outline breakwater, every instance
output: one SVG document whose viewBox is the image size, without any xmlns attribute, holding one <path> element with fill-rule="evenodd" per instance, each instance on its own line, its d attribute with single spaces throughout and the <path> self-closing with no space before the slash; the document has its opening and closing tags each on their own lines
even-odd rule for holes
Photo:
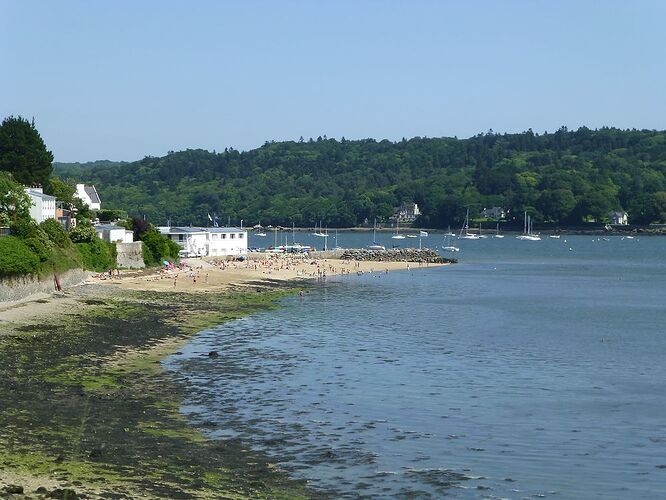
<svg viewBox="0 0 666 500">
<path fill-rule="evenodd" d="M 404 248 L 402 249 L 376 250 L 362 249 L 346 249 L 340 256 L 341 259 L 347 260 L 370 261 L 393 262 L 414 262 L 437 263 L 456 263 L 457 259 L 442 257 L 433 250 L 429 249 L 422 249 Z"/>
</svg>

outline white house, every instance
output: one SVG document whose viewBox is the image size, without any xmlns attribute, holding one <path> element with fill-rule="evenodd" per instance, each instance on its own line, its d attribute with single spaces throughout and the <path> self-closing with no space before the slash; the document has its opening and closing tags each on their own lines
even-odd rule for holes
<svg viewBox="0 0 666 500">
<path fill-rule="evenodd" d="M 616 211 L 612 211 L 609 215 L 610 220 L 612 225 L 627 225 L 628 223 L 628 216 L 627 212 Z"/>
<path fill-rule="evenodd" d="M 75 195 L 85 203 L 92 210 L 99 210 L 101 207 L 101 201 L 94 185 L 76 184 L 76 191 Z"/>
<path fill-rule="evenodd" d="M 481 217 L 498 220 L 506 218 L 506 211 L 501 207 L 496 206 L 491 208 L 485 208 L 480 212 Z"/>
<path fill-rule="evenodd" d="M 159 227 L 160 233 L 167 236 L 182 247 L 182 256 L 237 256 L 247 254 L 247 231 L 231 227 L 215 227 L 211 228 L 193 227 Z"/>
<path fill-rule="evenodd" d="M 94 226 L 97 236 L 104 241 L 111 243 L 133 243 L 133 232 L 123 227 L 110 224 L 103 224 Z"/>
<path fill-rule="evenodd" d="M 56 219 L 56 198 L 52 196 L 44 194 L 41 187 L 26 187 L 25 190 L 31 200 L 30 215 L 38 224 L 48 219 Z"/>
<path fill-rule="evenodd" d="M 417 204 L 412 202 L 404 202 L 401 206 L 397 208 L 394 214 L 393 218 L 398 220 L 400 222 L 412 223 L 421 213 Z"/>
</svg>

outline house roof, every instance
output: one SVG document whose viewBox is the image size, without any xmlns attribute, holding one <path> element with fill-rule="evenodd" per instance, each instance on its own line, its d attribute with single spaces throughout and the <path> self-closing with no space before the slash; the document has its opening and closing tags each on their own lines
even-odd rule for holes
<svg viewBox="0 0 666 500">
<path fill-rule="evenodd" d="M 201 228 L 208 232 L 215 233 L 237 233 L 246 232 L 246 230 L 233 227 L 213 227 L 209 228 Z"/>
<path fill-rule="evenodd" d="M 165 227 L 160 229 L 160 231 L 167 234 L 182 234 L 205 233 L 207 232 L 212 233 L 239 233 L 247 231 L 236 228 L 230 227 L 206 227 L 208 228 L 200 227 Z"/>
<path fill-rule="evenodd" d="M 111 224 L 99 224 L 95 226 L 94 225 L 95 230 L 99 232 L 99 231 L 110 230 L 119 230 L 117 229 L 124 230 L 128 230 L 124 227 Z"/>
<path fill-rule="evenodd" d="M 28 194 L 33 197 L 40 198 L 47 201 L 55 201 L 56 199 L 55 197 L 50 195 L 44 194 L 40 192 L 31 190 L 26 190 L 27 194 Z"/>
<path fill-rule="evenodd" d="M 91 203 L 101 203 L 101 201 L 94 185 L 84 185 L 84 189 L 91 201 Z"/>
</svg>

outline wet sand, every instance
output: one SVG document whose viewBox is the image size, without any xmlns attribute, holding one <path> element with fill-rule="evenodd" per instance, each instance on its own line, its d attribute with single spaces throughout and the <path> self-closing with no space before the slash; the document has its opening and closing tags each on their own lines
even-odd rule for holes
<svg viewBox="0 0 666 500">
<path fill-rule="evenodd" d="M 420 264 L 302 260 L 275 258 L 233 262 L 192 259 L 185 270 L 126 272 L 112 279 L 92 278 L 89 283 L 55 294 L 35 297 L 25 302 L 0 304 L 0 492 L 9 484 L 22 485 L 26 494 L 38 498 L 37 487 L 51 491 L 68 488 L 93 498 L 216 498 L 222 496 L 249 498 L 307 498 L 321 496 L 298 481 L 293 481 L 261 455 L 250 452 L 238 441 L 208 441 L 179 415 L 181 386 L 160 368 L 160 361 L 204 328 L 272 307 L 284 293 L 293 293 L 326 276 L 375 272 L 391 272 Z"/>
<path fill-rule="evenodd" d="M 266 281 L 262 285 L 233 291 L 204 293 L 132 291 L 96 284 L 84 285 L 52 297 L 21 305 L 17 321 L 9 322 L 5 313 L 0 328 L 0 494 L 10 484 L 21 486 L 27 496 L 43 498 L 36 489 L 57 495 L 57 490 L 71 489 L 90 498 L 303 498 L 317 496 L 301 482 L 290 479 L 264 457 L 245 449 L 239 441 L 210 441 L 183 419 L 179 412 L 182 386 L 161 368 L 160 361 L 204 328 L 275 306 L 276 299 L 294 291 L 290 285 Z M 39 316 L 47 310 L 60 313 Z"/>
</svg>

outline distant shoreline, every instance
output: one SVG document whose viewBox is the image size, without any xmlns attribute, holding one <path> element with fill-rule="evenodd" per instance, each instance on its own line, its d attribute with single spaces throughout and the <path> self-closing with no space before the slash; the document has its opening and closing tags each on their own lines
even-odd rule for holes
<svg viewBox="0 0 666 500">
<path fill-rule="evenodd" d="M 583 235 L 597 234 L 606 236 L 635 234 L 648 235 L 666 235 L 666 225 L 650 226 L 638 226 L 628 225 L 626 226 L 612 226 L 612 230 L 608 231 L 603 226 L 590 228 L 585 228 L 578 226 L 562 226 L 555 228 L 551 226 L 542 227 L 538 226 L 533 227 L 534 232 L 542 234 Z M 395 227 L 379 227 L 375 229 L 371 227 L 348 227 L 346 228 L 328 228 L 329 235 L 335 234 L 335 231 L 344 232 L 370 233 L 374 230 L 378 233 L 390 233 L 395 232 Z M 435 235 L 449 233 L 448 229 L 420 227 L 400 226 L 400 232 L 407 234 L 423 231 L 427 232 L 431 235 Z M 523 228 L 513 224 L 506 227 L 500 224 L 500 233 L 510 235 L 523 233 Z M 277 232 L 286 232 L 309 233 L 314 232 L 313 228 L 296 228 L 280 227 Z M 486 227 L 482 225 L 482 233 L 490 235 L 495 234 L 496 226 L 488 222 Z M 461 228 L 451 228 L 451 232 L 457 235 Z M 251 234 L 258 231 L 251 228 L 243 228 Z M 263 232 L 272 232 L 275 228 L 262 228 Z M 470 227 L 470 231 L 478 232 L 478 227 Z"/>
</svg>

